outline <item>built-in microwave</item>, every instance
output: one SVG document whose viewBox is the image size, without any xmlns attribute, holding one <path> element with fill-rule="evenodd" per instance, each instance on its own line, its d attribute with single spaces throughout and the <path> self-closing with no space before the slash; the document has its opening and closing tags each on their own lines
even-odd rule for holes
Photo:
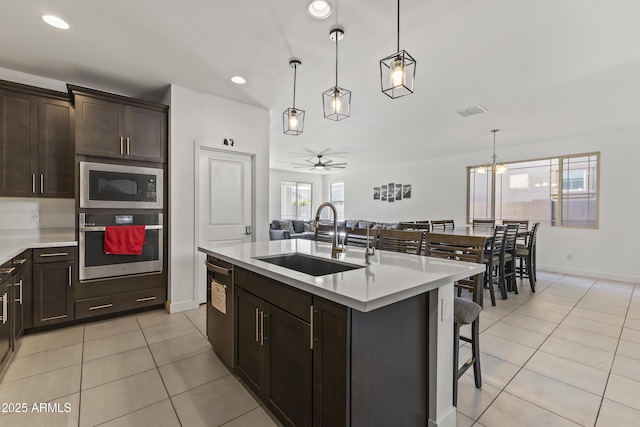
<svg viewBox="0 0 640 427">
<path fill-rule="evenodd" d="M 82 161 L 80 165 L 80 208 L 149 209 L 163 209 L 163 170 L 156 168 L 88 162 Z"/>
</svg>

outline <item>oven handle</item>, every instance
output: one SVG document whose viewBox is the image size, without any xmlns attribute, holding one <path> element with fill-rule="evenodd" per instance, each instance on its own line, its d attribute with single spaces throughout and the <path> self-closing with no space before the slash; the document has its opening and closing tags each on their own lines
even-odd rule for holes
<svg viewBox="0 0 640 427">
<path fill-rule="evenodd" d="M 85 232 L 87 231 L 92 232 L 96 232 L 105 231 L 107 227 L 103 226 L 92 226 L 90 227 L 80 227 L 79 230 L 81 232 Z M 163 229 L 163 225 L 146 225 L 145 228 L 147 230 L 161 230 Z"/>
</svg>

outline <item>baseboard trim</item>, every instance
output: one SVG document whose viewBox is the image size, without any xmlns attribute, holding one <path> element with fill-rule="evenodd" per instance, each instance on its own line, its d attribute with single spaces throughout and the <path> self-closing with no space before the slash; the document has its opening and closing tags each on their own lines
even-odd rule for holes
<svg viewBox="0 0 640 427">
<path fill-rule="evenodd" d="M 174 303 L 169 300 L 165 303 L 165 309 L 170 313 L 174 313 L 191 310 L 199 307 L 199 302 L 192 300 L 187 301 L 183 301 L 176 303 Z"/>
<path fill-rule="evenodd" d="M 635 276 L 615 274 L 606 272 L 586 270 L 582 269 L 575 269 L 563 267 L 551 266 L 538 264 L 536 268 L 540 271 L 547 271 L 557 273 L 581 276 L 592 277 L 600 279 L 619 281 L 637 284 L 640 283 L 640 276 Z"/>
</svg>

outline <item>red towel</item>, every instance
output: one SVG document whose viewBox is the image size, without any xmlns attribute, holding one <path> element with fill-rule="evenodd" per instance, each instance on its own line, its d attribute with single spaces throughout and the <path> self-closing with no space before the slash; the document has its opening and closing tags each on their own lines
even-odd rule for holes
<svg viewBox="0 0 640 427">
<path fill-rule="evenodd" d="M 143 245 L 146 244 L 146 234 L 145 225 L 140 226 L 109 226 L 105 227 L 104 251 L 107 254 L 130 255 L 136 255 L 141 254 Z"/>
</svg>

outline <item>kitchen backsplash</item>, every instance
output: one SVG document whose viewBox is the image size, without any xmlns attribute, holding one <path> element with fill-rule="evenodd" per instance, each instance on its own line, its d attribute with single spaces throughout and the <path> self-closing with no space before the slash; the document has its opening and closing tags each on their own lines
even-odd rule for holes
<svg viewBox="0 0 640 427">
<path fill-rule="evenodd" d="M 2 197 L 0 200 L 0 238 L 2 238 L 2 230 L 29 230 L 52 229 L 71 229 L 75 228 L 75 199 L 23 198 L 10 198 Z"/>
</svg>

